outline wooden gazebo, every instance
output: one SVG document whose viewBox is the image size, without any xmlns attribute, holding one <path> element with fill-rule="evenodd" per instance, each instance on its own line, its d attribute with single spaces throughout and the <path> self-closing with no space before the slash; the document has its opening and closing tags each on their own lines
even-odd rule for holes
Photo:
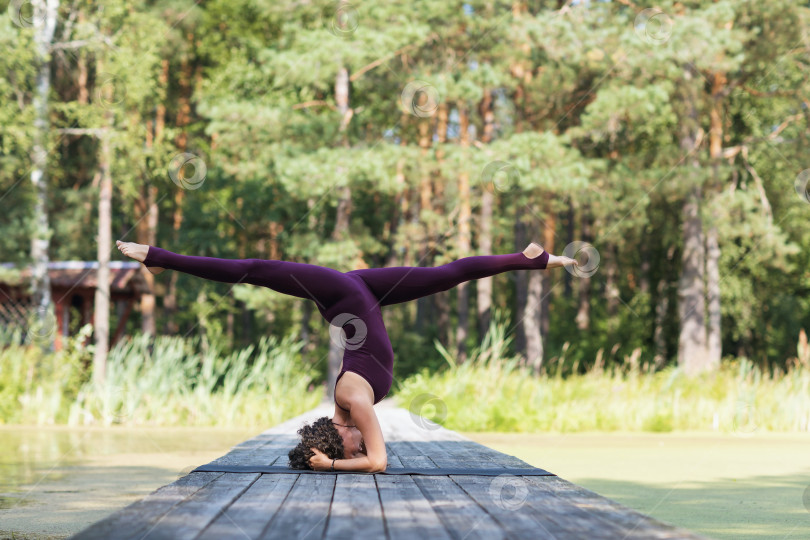
<svg viewBox="0 0 810 540">
<path fill-rule="evenodd" d="M 49 262 L 48 271 L 56 319 L 55 348 L 62 348 L 62 336 L 68 336 L 70 331 L 70 311 L 73 306 L 79 310 L 80 327 L 93 322 L 94 314 L 94 299 L 97 282 L 98 262 L 78 261 Z M 139 262 L 110 261 L 110 302 L 116 306 L 119 318 L 111 343 L 117 342 L 123 332 L 134 303 L 146 289 L 146 284 L 141 272 Z M 29 284 L 31 276 L 31 267 L 18 268 L 14 279 L 0 278 L 0 325 L 26 325 L 32 312 L 33 307 Z M 12 271 L 15 266 L 3 263 L 0 267 Z"/>
</svg>

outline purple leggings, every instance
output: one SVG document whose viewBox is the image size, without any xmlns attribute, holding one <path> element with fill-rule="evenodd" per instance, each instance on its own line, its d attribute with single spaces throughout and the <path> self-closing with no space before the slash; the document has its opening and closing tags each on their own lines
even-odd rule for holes
<svg viewBox="0 0 810 540">
<path fill-rule="evenodd" d="M 179 255 L 157 247 L 150 247 L 144 265 L 179 271 L 210 280 L 229 283 L 243 283 L 267 287 L 278 292 L 314 301 L 323 317 L 334 327 L 333 339 L 338 339 L 344 350 L 343 367 L 338 378 L 346 371 L 355 372 L 367 380 L 373 389 L 375 405 L 387 394 L 393 382 L 393 352 L 382 317 L 381 306 L 401 303 L 447 290 L 461 283 L 513 270 L 545 269 L 548 261 L 548 251 L 531 260 L 521 253 L 466 257 L 438 267 L 391 267 L 355 270 L 344 273 L 330 268 L 309 264 L 275 260 L 247 259 L 239 260 Z"/>
</svg>

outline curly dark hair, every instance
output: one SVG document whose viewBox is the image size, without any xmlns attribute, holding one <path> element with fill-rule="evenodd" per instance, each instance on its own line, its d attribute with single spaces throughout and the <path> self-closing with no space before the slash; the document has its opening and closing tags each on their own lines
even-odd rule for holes
<svg viewBox="0 0 810 540">
<path fill-rule="evenodd" d="M 299 444 L 288 453 L 290 467 L 296 469 L 312 469 L 308 461 L 314 454 L 310 448 L 314 447 L 332 459 L 344 459 L 344 448 L 342 438 L 329 417 L 324 416 L 316 420 L 311 424 L 306 424 L 297 431 L 301 438 Z"/>
</svg>

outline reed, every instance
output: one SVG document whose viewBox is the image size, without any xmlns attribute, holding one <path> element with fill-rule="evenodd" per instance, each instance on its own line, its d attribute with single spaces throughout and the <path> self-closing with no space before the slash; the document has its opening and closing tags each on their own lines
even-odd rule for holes
<svg viewBox="0 0 810 540">
<path fill-rule="evenodd" d="M 506 324 L 494 321 L 486 338 L 465 363 L 458 363 L 455 356 L 436 343 L 437 349 L 447 362 L 447 367 L 436 374 L 422 371 L 404 380 L 396 394 L 400 405 L 450 429 L 465 431 L 542 432 L 610 431 L 653 431 L 696 430 L 725 432 L 745 436 L 761 431 L 810 432 L 810 361 L 795 361 L 787 372 L 763 370 L 745 358 L 725 360 L 719 371 L 690 377 L 674 366 L 654 371 L 640 361 L 640 351 L 635 352 L 622 363 L 605 367 L 596 362 L 587 372 L 564 368 L 565 357 L 555 359 L 537 375 L 508 352 L 509 339 L 506 334 Z"/>
<path fill-rule="evenodd" d="M 223 352 L 221 344 L 201 338 L 187 339 L 176 337 L 140 335 L 121 342 L 110 351 L 105 381 L 99 384 L 92 382 L 87 371 L 91 349 L 73 340 L 64 351 L 45 353 L 36 347 L 19 345 L 12 339 L 6 340 L 0 354 L 0 422 L 34 424 L 67 423 L 73 425 L 96 424 L 222 426 L 271 426 L 314 407 L 321 400 L 322 390 L 314 382 L 315 375 L 302 364 L 300 356 L 301 343 L 289 336 L 283 338 L 265 337 L 257 345 L 229 353 Z"/>
</svg>

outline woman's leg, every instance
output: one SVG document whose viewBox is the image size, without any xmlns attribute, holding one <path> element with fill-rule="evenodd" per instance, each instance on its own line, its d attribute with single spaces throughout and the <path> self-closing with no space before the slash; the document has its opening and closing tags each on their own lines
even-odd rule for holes
<svg viewBox="0 0 810 540">
<path fill-rule="evenodd" d="M 438 267 L 396 267 L 355 270 L 347 273 L 357 274 L 363 279 L 383 306 L 408 301 L 449 289 L 465 281 L 491 276 L 512 270 L 545 269 L 550 255 L 545 251 L 532 260 L 522 253 L 476 256 L 466 257 Z"/>
<path fill-rule="evenodd" d="M 206 257 L 180 255 L 151 245 L 143 263 L 148 267 L 159 267 L 179 271 L 206 279 L 229 283 L 245 283 L 267 287 L 278 292 L 302 298 L 315 300 L 323 306 L 327 306 L 347 292 L 352 280 L 339 271 L 329 268 L 315 265 L 276 260 L 246 259 L 222 259 Z"/>
</svg>

